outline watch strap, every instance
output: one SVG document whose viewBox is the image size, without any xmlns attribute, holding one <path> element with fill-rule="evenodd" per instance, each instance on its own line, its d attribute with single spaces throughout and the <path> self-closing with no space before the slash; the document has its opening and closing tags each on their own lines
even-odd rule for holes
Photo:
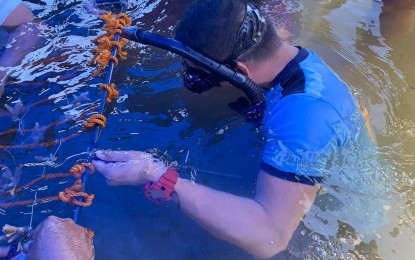
<svg viewBox="0 0 415 260">
<path fill-rule="evenodd" d="M 147 183 L 144 187 L 144 192 L 145 196 L 156 204 L 161 204 L 170 200 L 174 191 L 174 186 L 176 185 L 179 175 L 176 169 L 170 166 L 165 173 L 161 177 L 157 182 L 151 182 Z"/>
</svg>

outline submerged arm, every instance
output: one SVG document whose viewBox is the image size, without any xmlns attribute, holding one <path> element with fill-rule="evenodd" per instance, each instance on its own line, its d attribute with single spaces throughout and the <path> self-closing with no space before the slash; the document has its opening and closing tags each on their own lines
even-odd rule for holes
<svg viewBox="0 0 415 260">
<path fill-rule="evenodd" d="M 286 248 L 291 237 L 303 216 L 307 213 L 315 198 L 319 185 L 311 186 L 298 183 L 289 182 L 272 176 L 261 170 L 258 177 L 256 198 L 250 199 L 211 189 L 184 179 L 179 179 L 175 189 L 180 207 L 185 213 L 209 231 L 214 236 L 229 242 L 245 250 L 255 256 L 263 258 L 271 257 Z"/>
<path fill-rule="evenodd" d="M 28 23 L 19 26 L 10 33 L 8 38 L 11 43 L 11 47 L 5 49 L 5 50 L 0 58 L 0 67 L 12 67 L 20 64 L 23 59 L 27 54 L 35 49 L 40 39 L 38 35 L 39 30 L 35 24 Z"/>
<path fill-rule="evenodd" d="M 34 19 L 32 12 L 22 2 L 7 18 L 0 26 L 6 28 L 9 32 L 8 38 L 7 42 L 11 45 L 6 48 L 0 57 L 0 67 L 13 67 L 19 65 L 25 56 L 30 52 L 35 49 L 40 39 L 38 35 L 39 30 L 35 24 L 30 22 Z M 7 73 L 4 69 L 0 71 L 0 87 L 6 82 L 10 69 Z"/>
<path fill-rule="evenodd" d="M 258 257 L 265 258 L 270 257 L 285 249 L 293 233 L 303 216 L 307 213 L 315 198 L 320 185 L 313 186 L 286 181 L 270 175 L 264 171 L 259 171 L 255 199 L 244 198 L 196 184 L 188 180 L 179 178 L 175 186 L 174 198 L 179 204 L 184 213 L 201 225 L 214 236 L 233 244 Z M 164 163 L 154 158 L 149 153 L 132 151 L 98 151 L 94 154 L 99 158 L 92 161 L 96 169 L 103 174 L 109 185 L 140 185 L 149 182 L 156 182 L 166 172 L 167 168 Z"/>
</svg>

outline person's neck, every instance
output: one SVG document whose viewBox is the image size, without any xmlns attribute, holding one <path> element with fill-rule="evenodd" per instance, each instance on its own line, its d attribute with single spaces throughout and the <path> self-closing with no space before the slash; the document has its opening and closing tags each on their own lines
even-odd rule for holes
<svg viewBox="0 0 415 260">
<path fill-rule="evenodd" d="M 271 82 L 286 66 L 298 53 L 299 49 L 284 42 L 282 42 L 281 45 L 274 55 L 269 59 L 263 62 L 253 70 L 250 76 L 251 79 L 258 84 L 263 84 Z"/>
</svg>

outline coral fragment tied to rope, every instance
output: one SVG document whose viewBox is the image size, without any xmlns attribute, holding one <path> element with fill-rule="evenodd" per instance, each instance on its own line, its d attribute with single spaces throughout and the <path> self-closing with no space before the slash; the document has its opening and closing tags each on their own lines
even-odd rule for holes
<svg viewBox="0 0 415 260">
<path fill-rule="evenodd" d="M 91 128 L 96 126 L 94 125 L 98 125 L 102 127 L 102 128 L 105 127 L 106 122 L 106 118 L 104 115 L 100 114 L 93 114 L 89 119 L 83 122 L 84 127 L 87 128 Z"/>
<path fill-rule="evenodd" d="M 113 83 L 109 84 L 111 85 L 103 84 L 101 85 L 100 89 L 101 91 L 105 89 L 106 91 L 107 89 L 108 95 L 107 93 L 106 103 L 110 103 L 113 99 L 117 98 L 119 94 L 119 91 L 115 88 L 115 84 Z"/>
<path fill-rule="evenodd" d="M 105 66 L 109 65 L 111 59 L 116 66 L 118 63 L 118 58 L 112 55 L 112 49 L 115 45 L 118 51 L 117 54 L 121 59 L 126 60 L 127 51 L 122 51 L 122 49 L 128 41 L 122 37 L 119 42 L 115 41 L 115 34 L 121 34 L 123 27 L 131 25 L 131 19 L 127 15 L 122 13 L 117 15 L 113 15 L 110 11 L 108 13 L 101 16 L 101 17 L 106 23 L 103 28 L 106 32 L 93 40 L 98 46 L 92 52 L 94 55 L 92 59 L 87 64 L 92 65 L 95 61 L 98 65 L 98 69 L 94 72 L 93 76 L 97 76 L 102 70 Z"/>
</svg>

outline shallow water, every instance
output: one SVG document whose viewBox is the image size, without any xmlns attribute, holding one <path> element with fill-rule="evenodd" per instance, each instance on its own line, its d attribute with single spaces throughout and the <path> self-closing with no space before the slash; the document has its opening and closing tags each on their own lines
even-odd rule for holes
<svg viewBox="0 0 415 260">
<path fill-rule="evenodd" d="M 339 158 L 332 163 L 331 171 L 342 169 L 338 179 L 331 179 L 318 198 L 314 207 L 297 231 L 288 250 L 275 258 L 284 259 L 412 259 L 415 235 L 415 179 L 414 175 L 415 117 L 414 108 L 415 58 L 412 48 L 415 38 L 413 7 L 396 10 L 397 5 L 390 7 L 379 2 L 360 0 L 341 0 L 337 1 L 275 1 L 264 8 L 279 19 L 276 24 L 291 43 L 315 50 L 349 85 L 357 100 L 370 111 L 370 124 L 376 136 L 378 151 L 374 153 L 382 161 L 379 165 L 368 159 L 365 164 L 350 164 L 349 168 L 342 165 Z M 186 176 L 211 187 L 245 196 L 252 196 L 263 143 L 259 131 L 227 106 L 241 95 L 237 90 L 219 90 L 201 95 L 192 94 L 181 87 L 179 58 L 162 50 L 132 43 L 127 48 L 129 60 L 121 62 L 114 72 L 113 80 L 121 91 L 120 98 L 107 108 L 108 122 L 100 137 L 97 148 L 145 150 L 155 148 L 177 162 Z M 29 54 L 16 69 L 7 85 L 0 103 L 14 106 L 20 99 L 23 106 L 15 122 L 5 111 L 0 113 L 0 130 L 17 129 L 0 136 L 1 145 L 10 146 L 0 154 L 0 162 L 14 171 L 20 163 L 25 165 L 19 183 L 23 183 L 47 173 L 67 171 L 77 161 L 87 158 L 86 151 L 90 143 L 91 133 L 77 134 L 83 119 L 99 103 L 100 95 L 97 88 L 104 78 L 105 72 L 95 79 L 90 77 L 95 68 L 85 65 L 92 56 L 89 52 L 94 46 L 91 42 L 101 31 L 102 23 L 83 9 L 80 1 L 58 1 L 46 0 L 46 5 L 30 4 L 31 9 L 44 23 L 40 26 L 44 46 Z M 236 248 L 213 238 L 205 231 L 186 217 L 173 205 L 158 207 L 145 199 L 139 187 L 108 187 L 100 175 L 91 175 L 87 184 L 87 191 L 96 195 L 93 206 L 81 210 L 78 222 L 95 231 L 95 244 L 97 259 L 252 259 L 248 255 Z M 126 12 L 140 27 L 168 36 L 172 35 L 174 26 L 189 1 L 136 1 Z M 72 217 L 72 207 L 56 201 L 32 206 L 11 208 L 0 212 L 0 224 L 35 225 L 48 215 Z M 37 198 L 54 195 L 73 183 L 72 179 L 58 181 L 45 181 L 12 198 L 17 200 Z M 362 147 L 354 147 L 344 158 L 351 159 L 374 154 L 364 154 Z M 52 147 L 26 145 L 61 139 Z M 43 131 L 24 131 L 39 124 L 40 128 L 61 121 Z M 73 101 L 83 93 L 89 97 L 76 105 Z M 77 135 L 65 143 L 65 137 Z"/>
</svg>

